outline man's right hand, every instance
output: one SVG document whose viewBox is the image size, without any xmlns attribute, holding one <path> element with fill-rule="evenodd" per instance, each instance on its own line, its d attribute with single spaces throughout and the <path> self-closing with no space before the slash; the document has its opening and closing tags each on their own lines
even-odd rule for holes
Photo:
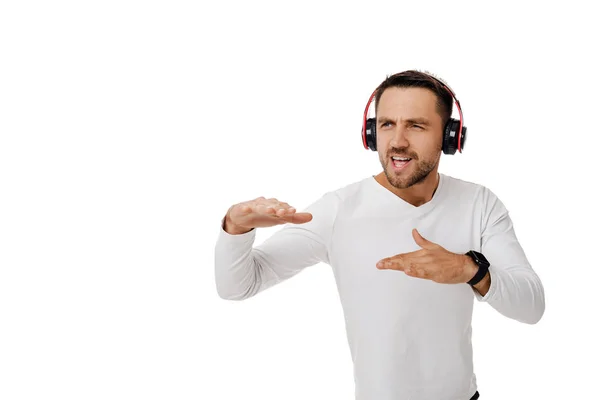
<svg viewBox="0 0 600 400">
<path fill-rule="evenodd" d="M 224 229 L 227 233 L 234 234 L 241 234 L 246 233 L 255 228 L 262 227 L 269 227 L 289 223 L 300 224 L 308 222 L 312 220 L 312 214 L 308 213 L 297 213 L 295 208 L 284 202 L 281 202 L 274 198 L 266 199 L 260 196 L 259 198 L 233 205 L 228 211 L 225 217 Z"/>
</svg>

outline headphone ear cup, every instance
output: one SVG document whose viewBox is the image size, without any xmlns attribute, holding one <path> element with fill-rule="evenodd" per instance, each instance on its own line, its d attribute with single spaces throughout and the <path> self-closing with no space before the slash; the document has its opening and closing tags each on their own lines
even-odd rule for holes
<svg viewBox="0 0 600 400">
<path fill-rule="evenodd" d="M 468 127 L 464 126 L 462 127 L 462 131 L 460 139 L 460 144 L 461 152 L 462 152 L 465 146 L 467 135 L 467 128 Z"/>
<path fill-rule="evenodd" d="M 373 151 L 377 151 L 376 131 L 376 127 L 375 118 L 369 118 L 366 122 L 366 141 L 369 148 Z"/>
<path fill-rule="evenodd" d="M 443 141 L 443 145 L 442 149 L 444 154 L 448 154 L 452 155 L 456 152 L 458 145 L 458 136 L 457 138 L 458 130 L 460 125 L 460 121 L 450 118 L 446 125 L 444 130 Z M 465 132 L 467 128 L 463 127 L 463 132 Z"/>
</svg>

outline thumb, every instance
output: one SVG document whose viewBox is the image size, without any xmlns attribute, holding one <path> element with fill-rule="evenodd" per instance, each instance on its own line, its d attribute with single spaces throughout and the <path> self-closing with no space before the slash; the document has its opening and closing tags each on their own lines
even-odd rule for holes
<svg viewBox="0 0 600 400">
<path fill-rule="evenodd" d="M 426 249 L 431 248 L 437 246 L 436 244 L 426 239 L 422 236 L 421 235 L 415 227 L 412 231 L 412 234 L 415 241 L 419 246 Z"/>
<path fill-rule="evenodd" d="M 288 222 L 295 224 L 303 224 L 311 221 L 313 217 L 311 213 L 305 212 L 301 212 L 299 213 L 295 213 L 285 218 Z"/>
</svg>

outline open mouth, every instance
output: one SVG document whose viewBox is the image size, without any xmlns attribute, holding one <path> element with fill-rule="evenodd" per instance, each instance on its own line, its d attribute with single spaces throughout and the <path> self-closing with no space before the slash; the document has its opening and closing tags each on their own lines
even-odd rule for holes
<svg viewBox="0 0 600 400">
<path fill-rule="evenodd" d="M 393 157 L 392 158 L 392 163 L 394 167 L 394 169 L 399 170 L 404 168 L 412 159 L 413 158 L 403 157 L 399 157 L 395 156 Z"/>
</svg>

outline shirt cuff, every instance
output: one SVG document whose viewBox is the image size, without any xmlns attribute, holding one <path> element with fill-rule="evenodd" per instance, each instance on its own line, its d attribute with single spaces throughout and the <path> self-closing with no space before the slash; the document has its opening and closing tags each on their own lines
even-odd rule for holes
<svg viewBox="0 0 600 400">
<path fill-rule="evenodd" d="M 225 219 L 225 215 L 221 220 L 219 231 L 219 239 L 226 241 L 228 243 L 236 244 L 241 243 L 246 243 L 255 241 L 256 232 L 255 228 L 247 232 L 240 234 L 231 234 L 224 230 Z"/>
</svg>

